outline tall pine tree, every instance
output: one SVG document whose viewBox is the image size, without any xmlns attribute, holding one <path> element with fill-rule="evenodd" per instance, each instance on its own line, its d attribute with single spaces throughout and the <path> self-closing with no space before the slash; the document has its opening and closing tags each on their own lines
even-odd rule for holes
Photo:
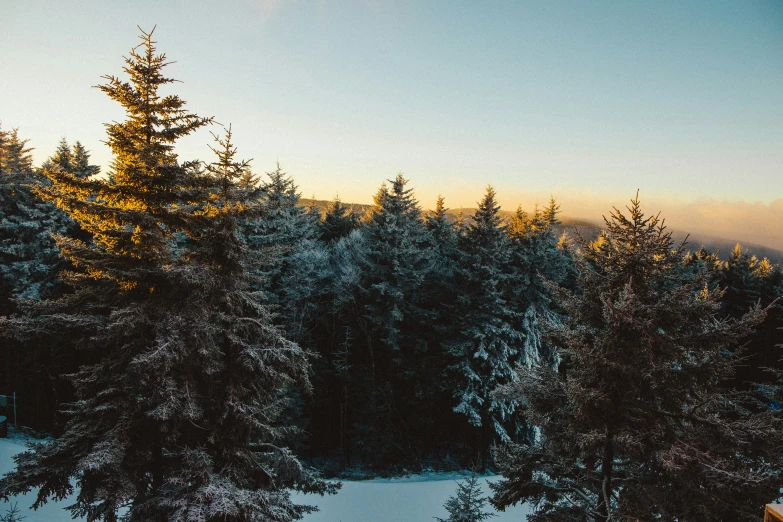
<svg viewBox="0 0 783 522">
<path fill-rule="evenodd" d="M 770 410 L 753 395 L 722 387 L 740 361 L 733 349 L 763 318 L 766 311 L 756 306 L 738 320 L 719 320 L 721 291 L 707 288 L 708 272 L 685 267 L 683 246 L 676 247 L 658 216 L 645 217 L 637 197 L 628 208 L 628 217 L 616 209 L 606 221 L 606 230 L 593 245 L 582 244 L 582 256 L 577 257 L 578 290 L 556 290 L 568 315 L 563 322 L 548 322 L 545 338 L 562 360 L 558 370 L 544 364 L 519 368 L 517 380 L 503 387 L 496 397 L 519 401 L 528 421 L 538 428 L 528 442 L 506 444 L 496 450 L 496 461 L 507 480 L 492 486 L 495 491 L 493 503 L 500 508 L 519 502 L 529 502 L 536 507 L 531 520 L 583 520 L 593 522 L 615 520 L 758 520 L 764 504 L 777 498 L 783 473 L 780 411 Z"/>
<path fill-rule="evenodd" d="M 174 151 L 174 142 L 211 122 L 186 111 L 184 101 L 174 95 L 161 96 L 159 88 L 175 81 L 163 75 L 166 57 L 156 53 L 151 33 L 142 32 L 142 43 L 125 59 L 129 83 L 108 75 L 101 89 L 126 110 L 127 120 L 107 125 L 108 142 L 115 155 L 110 181 L 79 178 L 57 169 L 45 171 L 53 184 L 38 191 L 45 199 L 55 202 L 95 238 L 89 243 L 60 236 L 57 245 L 77 269 L 65 274 L 75 293 L 29 307 L 30 318 L 5 319 L 2 326 L 21 340 L 41 336 L 78 347 L 84 363 L 72 379 L 78 399 L 71 407 L 64 434 L 50 443 L 38 444 L 16 458 L 17 469 L 0 480 L 0 497 L 40 488 L 35 505 L 71 494 L 75 481 L 80 489 L 70 511 L 89 520 L 117 521 L 120 508 L 127 509 L 127 520 L 286 521 L 300 518 L 310 508 L 291 503 L 287 486 L 322 493 L 334 488 L 313 478 L 281 443 L 287 430 L 275 423 L 283 398 L 280 394 L 291 382 L 307 383 L 307 356 L 272 325 L 269 312 L 251 289 L 252 277 L 245 268 L 246 252 L 235 227 L 238 217 L 253 210 L 236 195 L 244 192 L 235 185 L 243 163 L 234 161 L 234 150 L 228 137 L 218 145 L 218 161 L 203 173 L 196 163 L 180 164 Z"/>
<path fill-rule="evenodd" d="M 522 361 L 524 336 L 520 328 L 521 313 L 510 306 L 508 290 L 515 285 L 509 268 L 510 246 L 506 223 L 501 218 L 494 188 L 488 187 L 485 195 L 460 241 L 461 256 L 455 280 L 459 292 L 457 316 L 459 320 L 457 336 L 449 341 L 448 348 L 453 362 L 454 384 L 452 389 L 458 403 L 453 410 L 466 416 L 469 423 L 476 428 L 474 446 L 482 466 L 487 466 L 488 448 L 496 436 L 507 441 L 517 429 L 511 415 L 515 409 L 515 401 L 492 396 L 492 392 L 497 386 L 508 383 L 515 378 L 514 367 Z"/>
</svg>

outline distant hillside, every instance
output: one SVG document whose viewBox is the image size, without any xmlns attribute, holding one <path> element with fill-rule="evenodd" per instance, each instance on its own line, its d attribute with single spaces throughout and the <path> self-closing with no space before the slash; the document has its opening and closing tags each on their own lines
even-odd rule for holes
<svg viewBox="0 0 783 522">
<path fill-rule="evenodd" d="M 729 238 L 724 238 L 696 232 L 688 236 L 687 246 L 689 250 L 693 251 L 703 247 L 709 250 L 719 252 L 721 258 L 726 259 L 731 251 L 738 242 L 760 259 L 765 257 L 776 263 L 783 264 L 783 251 L 757 244 Z M 574 238 L 576 230 L 586 240 L 591 241 L 597 238 L 603 228 L 603 221 L 565 216 L 558 216 L 562 223 L 555 228 L 558 235 L 566 233 L 568 237 Z M 315 200 L 302 198 L 300 201 L 302 205 L 309 206 L 314 202 L 323 215 L 331 201 Z M 475 208 L 464 208 L 460 209 L 450 209 L 448 213 L 455 221 L 460 212 L 469 220 L 475 212 Z M 347 207 L 351 207 L 360 215 L 371 209 L 373 205 L 344 203 Z M 679 242 L 689 234 L 680 230 L 671 229 L 674 240 Z M 514 211 L 500 210 L 502 216 L 509 219 L 514 215 Z"/>
<path fill-rule="evenodd" d="M 760 259 L 765 257 L 774 263 L 783 264 L 783 251 L 757 244 L 735 239 L 722 238 L 700 233 L 691 233 L 687 241 L 690 250 L 696 250 L 702 246 L 711 251 L 718 251 L 722 259 L 726 259 L 737 243 L 741 244 L 743 248 L 748 250 L 753 254 Z M 681 240 L 685 238 L 686 234 L 680 231 L 673 231 L 673 237 L 677 240 Z"/>
<path fill-rule="evenodd" d="M 308 198 L 300 198 L 300 204 L 304 206 L 309 206 L 313 204 L 320 210 L 322 216 L 325 213 L 328 207 L 333 201 L 321 200 L 315 200 Z M 374 205 L 342 202 L 344 205 L 353 209 L 357 213 L 361 215 L 374 206 Z"/>
<path fill-rule="evenodd" d="M 708 250 L 719 253 L 720 258 L 726 260 L 737 243 L 741 244 L 743 248 L 748 250 L 760 259 L 767 258 L 774 263 L 783 264 L 783 251 L 762 245 L 736 239 L 719 237 L 698 232 L 690 233 L 675 229 L 670 229 L 673 239 L 678 243 L 687 238 L 686 248 L 692 252 L 702 247 Z M 561 217 L 562 224 L 558 226 L 558 233 L 566 232 L 571 238 L 576 228 L 586 240 L 593 240 L 597 238 L 603 228 L 603 221 L 593 221 L 579 218 Z"/>
</svg>

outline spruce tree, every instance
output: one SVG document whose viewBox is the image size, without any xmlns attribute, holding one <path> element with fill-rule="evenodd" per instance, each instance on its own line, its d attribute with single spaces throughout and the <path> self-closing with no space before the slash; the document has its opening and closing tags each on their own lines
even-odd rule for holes
<svg viewBox="0 0 783 522">
<path fill-rule="evenodd" d="M 258 190 L 261 206 L 261 211 L 259 215 L 242 223 L 243 237 L 257 257 L 258 273 L 263 276 L 262 288 L 266 291 L 271 305 L 279 306 L 282 302 L 285 288 L 284 281 L 290 268 L 292 256 L 298 251 L 304 241 L 316 238 L 318 234 L 317 223 L 314 219 L 300 203 L 300 195 L 292 177 L 287 174 L 278 163 L 275 170 L 267 173 L 267 179 L 260 183 Z"/>
<path fill-rule="evenodd" d="M 393 351 L 400 350 L 398 335 L 400 322 L 406 317 L 406 306 L 414 304 L 417 289 L 422 284 L 428 265 L 425 249 L 427 245 L 426 230 L 423 225 L 421 211 L 411 189 L 405 187 L 408 181 L 399 173 L 395 180 L 390 180 L 391 188 L 380 192 L 377 198 L 377 204 L 367 225 L 367 235 L 370 248 L 368 253 L 364 287 L 367 293 L 364 300 L 365 314 L 373 329 L 377 330 L 381 342 Z"/>
<path fill-rule="evenodd" d="M 72 168 L 72 155 L 70 146 L 65 138 L 62 138 L 59 143 L 53 155 L 46 160 L 41 166 L 42 170 L 50 170 L 56 167 L 62 169 L 63 171 L 70 172 Z"/>
<path fill-rule="evenodd" d="M 20 298 L 33 299 L 56 296 L 59 286 L 56 273 L 63 265 L 51 234 L 63 234 L 73 230 L 74 224 L 63 212 L 50 203 L 43 202 L 34 192 L 50 183 L 48 179 L 33 169 L 29 154 L 32 149 L 26 147 L 27 140 L 20 140 L 17 130 L 7 134 L 13 137 L 0 145 L 0 156 L 6 158 L 5 166 L 0 178 L 0 275 L 5 281 L 4 287 L 9 290 L 0 299 Z M 1 308 L 10 311 L 16 308 L 9 303 Z"/>
<path fill-rule="evenodd" d="M 62 138 L 54 154 L 45 161 L 40 168 L 43 170 L 51 170 L 57 168 L 78 178 L 86 178 L 100 173 L 100 167 L 90 164 L 90 155 L 86 148 L 78 141 L 71 147 L 65 138 Z"/>
<path fill-rule="evenodd" d="M 594 244 L 582 244 L 581 256 L 576 257 L 578 287 L 574 292 L 553 287 L 566 312 L 564 321 L 545 324 L 545 342 L 550 343 L 561 361 L 557 370 L 545 364 L 518 367 L 516 380 L 500 389 L 496 396 L 520 402 L 521 412 L 537 428 L 529 441 L 506 444 L 495 451 L 496 461 L 506 479 L 494 486 L 493 504 L 500 508 L 520 502 L 530 502 L 535 508 L 530 520 L 582 520 L 594 522 L 613 520 L 758 520 L 764 504 L 776 498 L 783 478 L 781 412 L 767 408 L 754 395 L 722 386 L 739 363 L 737 344 L 764 318 L 765 310 L 754 306 L 736 321 L 719 319 L 721 291 L 708 289 L 708 272 L 687 267 L 683 244 L 677 247 L 658 216 L 645 217 L 637 196 L 628 208 L 629 217 L 615 209 L 605 222 L 606 229 Z"/>
<path fill-rule="evenodd" d="M 53 169 L 45 171 L 53 184 L 38 191 L 45 199 L 55 202 L 94 237 L 91 243 L 61 236 L 56 241 L 75 269 L 64 274 L 75 293 L 29 307 L 30 316 L 3 320 L 3 330 L 24 341 L 41 337 L 78 348 L 83 364 L 71 378 L 78 398 L 68 410 L 68 422 L 61 437 L 49 443 L 36 444 L 16 458 L 17 469 L 0 480 L 0 496 L 5 497 L 40 487 L 34 507 L 52 499 L 59 500 L 79 489 L 70 513 L 92 520 L 117 521 L 120 508 L 126 509 L 126 520 L 283 521 L 298 519 L 311 508 L 291 503 L 287 486 L 322 493 L 334 489 L 311 476 L 281 443 L 287 430 L 275 423 L 283 398 L 280 394 L 294 381 L 307 385 L 307 358 L 300 348 L 282 337 L 252 287 L 252 275 L 246 270 L 246 250 L 236 231 L 236 221 L 251 209 L 236 194 L 244 193 L 235 184 L 243 163 L 235 161 L 229 136 L 218 145 L 218 161 L 203 172 L 195 162 L 180 163 L 174 151 L 174 142 L 212 121 L 188 112 L 179 96 L 160 94 L 159 88 L 175 81 L 163 75 L 166 57 L 156 53 L 151 33 L 142 32 L 142 42 L 125 60 L 129 83 L 109 75 L 100 89 L 126 109 L 126 121 L 107 124 L 108 143 L 115 155 L 110 181 L 81 178 Z"/>
<path fill-rule="evenodd" d="M 23 171 L 7 171 L 0 174 L 0 316 L 8 316 L 19 312 L 25 300 L 35 300 L 58 297 L 65 288 L 58 277 L 58 272 L 68 264 L 60 256 L 52 234 L 76 233 L 78 227 L 64 212 L 50 203 L 43 201 L 35 194 L 36 190 L 50 183 L 40 172 L 32 170 L 30 162 L 15 162 L 8 164 L 22 165 Z M 25 343 L 5 337 L 1 343 L 0 388 L 9 391 L 14 390 L 26 399 L 27 408 L 19 410 L 20 422 L 40 430 L 57 431 L 56 413 L 65 388 L 57 377 L 58 372 L 76 369 L 55 345 L 43 342 Z M 6 143 L 0 143 L 0 156 L 8 158 L 19 151 L 5 149 Z"/>
<path fill-rule="evenodd" d="M 508 428 L 513 428 L 512 435 L 516 429 L 511 416 L 516 406 L 516 401 L 492 397 L 492 391 L 498 386 L 515 379 L 514 366 L 522 362 L 524 335 L 519 326 L 521 313 L 510 306 L 508 290 L 515 285 L 509 267 L 510 245 L 505 223 L 499 214 L 500 207 L 497 203 L 495 190 L 489 186 L 460 242 L 461 256 L 455 280 L 459 292 L 457 316 L 459 320 L 456 337 L 448 342 L 455 382 L 452 389 L 457 403 L 453 410 L 466 416 L 469 423 L 478 429 L 474 445 L 482 466 L 487 466 L 487 450 L 496 436 L 503 440 L 509 440 Z"/>
<path fill-rule="evenodd" d="M 481 522 L 496 516 L 494 513 L 483 511 L 484 507 L 487 502 L 487 497 L 482 497 L 482 491 L 476 474 L 472 473 L 469 478 L 458 484 L 457 495 L 449 499 L 444 505 L 450 516 L 446 519 L 436 518 L 439 522 Z"/>
<path fill-rule="evenodd" d="M 2 125 L 2 121 L 0 121 L 0 174 L 4 173 L 3 172 L 2 167 L 3 163 L 3 159 L 6 153 L 6 148 L 9 136 L 9 131 L 3 130 Z"/>
<path fill-rule="evenodd" d="M 376 197 L 376 203 L 363 230 L 366 237 L 366 248 L 356 298 L 358 304 L 353 323 L 364 354 L 363 359 L 355 368 L 357 395 L 366 398 L 357 427 L 361 433 L 360 440 L 368 456 L 377 462 L 399 462 L 411 457 L 413 438 L 413 425 L 426 420 L 426 415 L 417 414 L 418 408 L 428 406 L 414 400 L 413 395 L 420 391 L 415 384 L 423 382 L 419 377 L 422 367 L 420 363 L 428 350 L 419 333 L 424 324 L 420 298 L 420 290 L 431 268 L 431 259 L 428 250 L 428 237 L 419 205 L 402 174 L 398 174 L 388 187 L 383 186 Z"/>
<path fill-rule="evenodd" d="M 90 164 L 90 155 L 88 150 L 77 140 L 73 145 L 71 159 L 71 166 L 73 175 L 79 178 L 88 178 L 100 173 L 100 166 Z"/>
<path fill-rule="evenodd" d="M 737 244 L 725 262 L 721 262 L 715 275 L 717 284 L 724 290 L 722 301 L 722 312 L 729 317 L 738 318 L 750 307 L 759 301 L 763 306 L 772 305 L 764 321 L 749 339 L 743 350 L 744 362 L 739 368 L 733 380 L 738 386 L 747 386 L 752 383 L 769 383 L 775 379 L 769 369 L 783 369 L 780 358 L 780 352 L 775 346 L 783 341 L 783 333 L 780 329 L 783 325 L 783 269 L 765 258 L 760 260 L 748 250 Z"/>
<path fill-rule="evenodd" d="M 327 243 L 346 236 L 352 231 L 358 227 L 358 219 L 352 209 L 342 203 L 338 196 L 329 205 L 320 226 L 321 232 L 321 239 Z"/>
<path fill-rule="evenodd" d="M 27 146 L 28 140 L 19 138 L 18 128 L 15 128 L 10 131 L 3 131 L 0 128 L 0 174 L 19 173 L 29 172 L 33 170 L 32 157 L 31 152 L 33 149 Z"/>
<path fill-rule="evenodd" d="M 547 207 L 542 210 L 536 209 L 531 217 L 520 206 L 512 217 L 507 230 L 511 244 L 510 269 L 515 284 L 510 288 L 509 295 L 513 308 L 522 314 L 520 329 L 524 332 L 525 337 L 523 361 L 527 364 L 539 360 L 554 365 L 553 355 L 541 341 L 540 316 L 556 321 L 557 305 L 552 299 L 551 293 L 546 286 L 546 281 L 564 283 L 573 270 L 570 259 L 571 254 L 564 236 L 559 241 L 555 233 L 555 227 L 559 222 L 558 218 L 559 206 L 552 197 Z"/>
<path fill-rule="evenodd" d="M 457 237 L 454 223 L 449 219 L 448 214 L 449 209 L 445 207 L 445 199 L 440 195 L 436 201 L 436 206 L 434 210 L 427 213 L 425 220 L 425 224 L 433 239 L 434 247 L 447 255 L 453 257 L 457 247 L 456 242 Z"/>
</svg>

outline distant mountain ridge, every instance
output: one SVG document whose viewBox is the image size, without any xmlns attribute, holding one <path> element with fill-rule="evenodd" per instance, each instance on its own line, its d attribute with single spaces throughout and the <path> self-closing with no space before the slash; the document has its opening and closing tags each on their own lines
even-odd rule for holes
<svg viewBox="0 0 783 522">
<path fill-rule="evenodd" d="M 680 242 L 687 237 L 687 245 L 689 250 L 694 251 L 702 247 L 712 251 L 717 251 L 722 259 L 726 259 L 737 243 L 761 259 L 767 257 L 771 262 L 783 264 L 783 251 L 756 243 L 748 242 L 738 239 L 721 237 L 698 232 L 689 233 L 684 231 L 670 228 L 675 241 Z M 603 228 L 603 221 L 561 215 L 558 219 L 562 222 L 555 227 L 558 235 L 565 233 L 570 237 L 574 237 L 576 231 L 585 239 L 591 241 L 597 238 Z M 315 205 L 323 215 L 331 201 L 302 198 L 299 202 L 305 206 Z M 475 212 L 476 208 L 463 208 L 459 209 L 449 209 L 448 214 L 456 220 L 460 212 L 467 220 Z M 359 214 L 363 214 L 368 210 L 372 209 L 374 205 L 342 202 Z M 509 220 L 516 212 L 501 209 L 499 213 Z"/>
</svg>

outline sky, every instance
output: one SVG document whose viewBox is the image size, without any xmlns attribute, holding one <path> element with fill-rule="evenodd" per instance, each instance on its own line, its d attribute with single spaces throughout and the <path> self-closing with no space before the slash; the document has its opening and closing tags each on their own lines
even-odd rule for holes
<svg viewBox="0 0 783 522">
<path fill-rule="evenodd" d="M 82 142 L 105 169 L 111 159 L 102 124 L 123 118 L 123 110 L 96 88 L 104 74 L 122 75 L 122 58 L 138 41 L 139 27 L 154 30 L 159 49 L 175 62 L 167 68 L 168 75 L 181 81 L 165 92 L 179 94 L 194 112 L 232 125 L 237 146 L 258 173 L 274 170 L 276 160 L 294 177 L 304 196 L 367 203 L 383 181 L 403 172 L 425 209 L 442 193 L 451 208 L 473 207 L 492 183 L 504 208 L 529 207 L 556 195 L 566 215 L 597 218 L 629 200 L 639 188 L 644 208 L 670 214 L 672 227 L 759 239 L 783 250 L 783 1 L 601 1 L 481 2 L 405 0 L 323 0 L 77 1 L 1 0 L 0 5 L 0 120 L 5 129 L 17 127 L 33 148 L 36 164 L 51 154 L 61 137 Z M 181 158 L 209 160 L 210 132 L 201 131 L 178 146 Z"/>
</svg>

